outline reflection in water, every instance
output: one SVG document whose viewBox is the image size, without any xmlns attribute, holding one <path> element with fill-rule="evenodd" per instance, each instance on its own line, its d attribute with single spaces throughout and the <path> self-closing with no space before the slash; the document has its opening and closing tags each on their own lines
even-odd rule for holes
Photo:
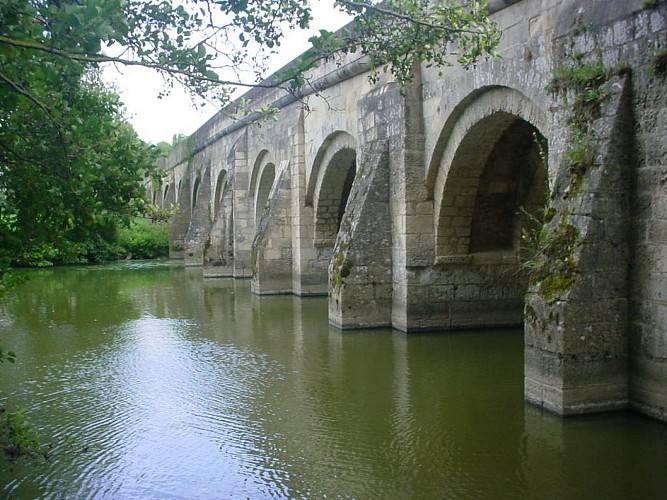
<svg viewBox="0 0 667 500">
<path fill-rule="evenodd" d="M 29 418 L 53 444 L 52 459 L 45 463 L 3 461 L 0 471 L 0 496 L 19 498 L 324 498 L 517 498 L 554 497 L 657 498 L 666 488 L 667 432 L 664 425 L 625 413 L 564 421 L 523 404 L 522 337 L 520 330 L 408 335 L 391 330 L 344 332 L 328 327 L 326 299 L 288 296 L 257 297 L 250 294 L 248 282 L 229 279 L 201 280 L 200 271 L 169 265 L 121 265 L 30 272 L 31 279 L 3 303 L 2 340 L 19 354 L 19 364 L 0 367 L 0 397 L 3 404 L 18 402 L 30 407 Z"/>
</svg>

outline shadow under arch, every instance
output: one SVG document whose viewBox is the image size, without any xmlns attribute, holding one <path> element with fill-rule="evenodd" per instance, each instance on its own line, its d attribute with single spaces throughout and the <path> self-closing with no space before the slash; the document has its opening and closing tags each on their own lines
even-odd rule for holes
<svg viewBox="0 0 667 500">
<path fill-rule="evenodd" d="M 170 204 L 175 203 L 174 191 L 170 183 L 166 183 L 163 192 L 161 200 L 161 208 L 168 208 Z"/>
<path fill-rule="evenodd" d="M 170 218 L 169 226 L 170 240 L 170 249 L 169 254 L 171 258 L 184 258 L 185 243 L 190 221 L 192 204 L 191 199 L 190 179 L 187 174 L 176 182 L 177 187 L 174 191 L 174 202 L 177 203 L 178 209 L 176 213 Z"/>
</svg>

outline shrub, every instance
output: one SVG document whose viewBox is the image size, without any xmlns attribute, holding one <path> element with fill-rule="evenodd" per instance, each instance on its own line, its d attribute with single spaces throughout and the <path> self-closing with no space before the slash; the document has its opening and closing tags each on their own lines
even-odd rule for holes
<svg viewBox="0 0 667 500">
<path fill-rule="evenodd" d="M 121 258 L 130 257 L 136 259 L 149 259 L 169 256 L 169 241 L 168 228 L 165 224 L 153 223 L 146 219 L 138 218 L 133 221 L 129 227 L 119 229 L 117 235 L 116 244 L 118 248 L 117 253 L 117 258 Z"/>
</svg>

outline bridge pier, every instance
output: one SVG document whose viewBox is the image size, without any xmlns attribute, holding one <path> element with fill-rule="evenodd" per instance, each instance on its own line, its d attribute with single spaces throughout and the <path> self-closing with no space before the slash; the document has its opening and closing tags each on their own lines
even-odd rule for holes
<svg viewBox="0 0 667 500">
<path fill-rule="evenodd" d="M 387 140 L 380 140 L 365 144 L 342 222 L 329 268 L 330 283 L 329 290 L 329 322 L 340 329 L 391 326 L 392 283 L 391 274 L 392 250 L 391 225 L 389 205 L 389 169 Z"/>
<path fill-rule="evenodd" d="M 258 294 L 277 294 L 292 293 L 292 223 L 290 214 L 291 204 L 291 180 L 289 164 L 289 160 L 284 160 L 280 164 L 270 191 L 267 204 L 260 219 L 252 247 L 251 264 L 252 275 L 251 288 L 252 292 Z"/>
<path fill-rule="evenodd" d="M 246 131 L 230 146 L 231 163 L 230 168 L 234 178 L 233 189 L 233 211 L 234 215 L 233 222 L 233 277 L 238 278 L 250 278 L 252 273 L 250 268 L 251 256 L 251 247 L 255 232 L 255 224 L 252 207 L 252 199 L 249 195 L 251 173 L 248 157 L 248 134 Z"/>
<path fill-rule="evenodd" d="M 197 170 L 193 184 L 190 198 L 191 208 L 191 214 L 189 224 L 184 243 L 185 243 L 184 256 L 186 266 L 202 266 L 204 262 L 204 253 L 205 247 L 210 231 L 211 222 L 210 209 L 211 193 L 210 182 L 210 161 L 208 164 Z M 202 158 L 193 161 L 205 162 L 206 160 Z"/>
<path fill-rule="evenodd" d="M 190 180 L 188 175 L 184 175 L 174 186 L 176 194 L 175 202 L 179 205 L 179 209 L 171 218 L 169 223 L 170 243 L 169 254 L 170 258 L 183 259 L 185 254 L 186 238 L 187 232 L 190 225 L 191 211 L 191 203 Z"/>
<path fill-rule="evenodd" d="M 561 265 L 551 269 L 531 286 L 526 305 L 525 395 L 528 401 L 563 415 L 623 408 L 629 403 L 628 374 L 628 274 L 631 202 L 630 187 L 633 174 L 634 126 L 630 94 L 630 75 L 614 78 L 605 85 L 606 99 L 601 104 L 600 117 L 590 124 L 589 136 L 598 152 L 594 163 L 584 172 L 568 172 L 567 168 L 560 169 L 552 201 L 557 216 L 546 226 L 555 236 L 570 234 L 570 238 L 561 237 L 558 259 Z M 570 133 L 560 135 L 556 149 L 566 156 L 572 146 Z M 570 121 L 570 106 L 562 102 L 557 118 Z M 555 162 L 567 162 L 567 158 L 560 157 Z M 562 262 L 569 262 L 570 268 L 563 267 Z"/>
<path fill-rule="evenodd" d="M 292 157 L 291 165 L 292 193 L 292 203 L 291 207 L 292 219 L 293 250 L 292 287 L 293 293 L 300 296 L 319 295 L 326 295 L 328 291 L 328 266 L 330 258 L 330 250 L 315 239 L 315 214 L 312 200 L 307 203 L 307 180 L 305 154 L 304 112 L 299 115 L 297 126 L 290 130 Z"/>
</svg>

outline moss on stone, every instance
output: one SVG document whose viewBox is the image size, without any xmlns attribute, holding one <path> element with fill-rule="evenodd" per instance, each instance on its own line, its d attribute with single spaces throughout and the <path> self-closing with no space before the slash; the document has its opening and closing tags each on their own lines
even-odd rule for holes
<svg viewBox="0 0 667 500">
<path fill-rule="evenodd" d="M 582 57 L 572 57 L 574 63 L 563 65 L 555 70 L 551 80 L 547 86 L 547 90 L 563 97 L 568 108 L 568 121 L 571 135 L 569 148 L 565 153 L 566 168 L 570 176 L 570 183 L 566 193 L 566 198 L 573 198 L 580 193 L 584 177 L 589 170 L 597 165 L 598 145 L 592 125 L 595 120 L 600 117 L 600 103 L 608 97 L 603 85 L 613 76 L 626 74 L 631 70 L 627 62 L 623 62 L 614 68 L 606 68 L 601 60 L 593 63 L 585 63 Z"/>
<path fill-rule="evenodd" d="M 254 278 L 257 274 L 258 268 L 257 264 L 258 258 L 258 252 L 257 248 L 254 248 L 251 253 L 250 263 L 251 271 L 251 276 Z"/>
<path fill-rule="evenodd" d="M 649 69 L 650 73 L 660 76 L 667 74 L 667 49 L 663 48 L 658 51 L 655 55 L 652 63 Z"/>
<path fill-rule="evenodd" d="M 530 277 L 530 284 L 536 286 L 539 296 L 547 301 L 552 301 L 556 295 L 568 292 L 571 288 L 576 278 L 577 268 L 574 252 L 583 243 L 579 238 L 579 231 L 575 226 L 567 222 L 566 217 L 562 214 L 560 219 L 556 225 L 542 227 L 539 236 L 538 247 L 533 258 L 525 265 L 531 270 Z"/>
<path fill-rule="evenodd" d="M 334 289 L 339 288 L 345 284 L 345 278 L 349 275 L 354 263 L 350 260 L 346 258 L 346 254 L 347 244 L 342 242 L 339 246 L 338 251 L 335 257 L 332 268 L 331 285 Z"/>
</svg>

